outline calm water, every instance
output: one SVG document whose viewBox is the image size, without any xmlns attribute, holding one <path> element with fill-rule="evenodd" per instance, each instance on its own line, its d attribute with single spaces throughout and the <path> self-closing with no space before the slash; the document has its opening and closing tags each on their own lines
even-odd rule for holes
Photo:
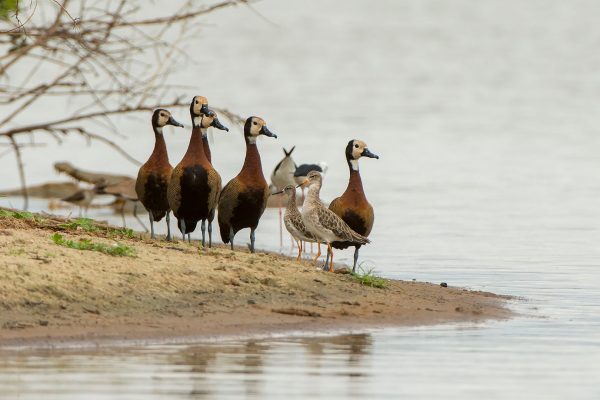
<svg viewBox="0 0 600 400">
<path fill-rule="evenodd" d="M 186 65 L 180 79 L 195 82 L 194 70 L 201 68 L 204 79 L 191 89 L 239 113 L 262 115 L 280 139 L 259 142 L 266 171 L 282 156 L 281 146 L 297 145 L 296 162 L 327 161 L 330 165 L 322 197 L 329 200 L 343 191 L 348 175 L 342 152 L 348 139 L 363 138 L 381 160 L 364 160 L 360 165 L 367 194 L 377 212 L 372 244 L 361 251 L 363 262 L 388 277 L 441 282 L 524 297 L 512 305 L 522 316 L 506 322 L 453 326 L 423 327 L 326 338 L 275 338 L 194 345 L 143 346 L 103 351 L 49 351 L 37 353 L 4 353 L 0 359 L 0 398 L 172 399 L 229 398 L 349 398 L 432 398 L 436 396 L 452 399 L 600 399 L 600 179 L 600 112 L 600 29 L 597 24 L 600 5 L 592 1 L 377 1 L 264 1 L 254 6 L 267 20 L 242 7 L 213 15 L 201 35 L 215 50 L 197 55 L 198 65 Z M 134 174 L 137 168 L 101 149 L 72 140 L 45 158 L 32 151 L 26 156 L 32 182 L 55 178 L 46 172 L 54 160 L 68 157 L 82 167 Z M 225 181 L 240 169 L 243 144 L 239 130 L 228 134 L 214 133 L 213 158 Z M 131 152 L 141 160 L 153 147 L 145 121 L 122 121 L 123 131 L 130 134 Z M 257 233 L 257 247 L 278 249 L 277 212 L 268 210 Z M 185 151 L 189 133 L 174 131 L 166 136 L 174 163 Z M 0 158 L 5 187 L 16 185 L 11 159 Z M 349 262 L 351 252 L 341 252 L 335 256 Z M 2 199 L 2 204 L 18 205 L 18 199 Z M 240 232 L 238 242 L 247 240 L 247 232 Z"/>
</svg>

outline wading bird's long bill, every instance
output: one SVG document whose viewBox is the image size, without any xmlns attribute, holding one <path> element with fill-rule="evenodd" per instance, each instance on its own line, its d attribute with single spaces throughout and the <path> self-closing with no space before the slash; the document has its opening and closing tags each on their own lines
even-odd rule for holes
<svg viewBox="0 0 600 400">
<path fill-rule="evenodd" d="M 309 182 L 308 179 L 306 180 L 300 184 L 295 187 L 296 188 L 302 187 L 303 186 L 307 183 Z M 281 191 L 275 192 L 274 191 L 273 195 L 276 195 L 284 193 L 284 190 L 279 190 Z"/>
</svg>

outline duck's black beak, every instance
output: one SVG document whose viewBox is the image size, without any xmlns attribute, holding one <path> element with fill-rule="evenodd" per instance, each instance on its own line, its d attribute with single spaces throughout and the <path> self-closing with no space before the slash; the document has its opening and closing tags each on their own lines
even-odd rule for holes
<svg viewBox="0 0 600 400">
<path fill-rule="evenodd" d="M 172 116 L 170 116 L 168 121 L 167 122 L 168 125 L 171 125 L 179 127 L 184 127 L 184 125 L 175 120 Z"/>
<path fill-rule="evenodd" d="M 215 117 L 211 125 L 212 126 L 218 129 L 223 130 L 228 132 L 229 130 L 226 126 L 222 125 L 218 119 L 218 118 Z"/>
<path fill-rule="evenodd" d="M 260 134 L 263 135 L 270 137 L 277 138 L 277 135 L 276 135 L 269 130 L 266 125 L 263 125 L 261 129 Z"/>
<path fill-rule="evenodd" d="M 213 116 L 214 114 L 214 112 L 213 111 L 209 109 L 207 104 L 202 104 L 200 111 L 203 114 L 207 116 Z"/>
<path fill-rule="evenodd" d="M 201 112 L 206 116 L 209 117 L 215 117 L 216 119 L 216 113 L 212 110 L 208 108 L 207 107 L 205 111 L 202 111 L 204 109 L 201 109 Z"/>
<path fill-rule="evenodd" d="M 372 158 L 379 159 L 379 156 L 371 152 L 368 148 L 364 148 L 362 153 L 361 156 L 366 157 Z"/>
</svg>

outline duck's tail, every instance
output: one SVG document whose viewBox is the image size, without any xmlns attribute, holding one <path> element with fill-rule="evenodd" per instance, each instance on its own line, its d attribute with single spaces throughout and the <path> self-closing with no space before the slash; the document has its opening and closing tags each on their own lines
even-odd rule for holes
<svg viewBox="0 0 600 400">
<path fill-rule="evenodd" d="M 195 230 L 197 223 L 197 221 L 185 220 L 183 220 L 185 223 L 185 232 L 183 232 L 182 225 L 180 222 L 181 220 L 178 220 L 178 227 L 181 233 L 183 234 L 187 234 L 192 232 Z"/>
<path fill-rule="evenodd" d="M 222 241 L 226 244 L 230 242 L 230 225 L 227 223 L 220 220 L 218 220 L 219 228 Z"/>
<path fill-rule="evenodd" d="M 166 210 L 165 212 L 153 212 L 152 215 L 154 222 L 158 222 L 164 218 L 166 214 Z"/>
</svg>

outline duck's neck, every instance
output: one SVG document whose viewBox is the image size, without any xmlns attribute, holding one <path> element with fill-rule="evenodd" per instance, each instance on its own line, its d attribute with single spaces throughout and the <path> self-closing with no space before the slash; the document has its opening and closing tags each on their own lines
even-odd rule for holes
<svg viewBox="0 0 600 400">
<path fill-rule="evenodd" d="M 152 153 L 150 157 L 151 159 L 166 160 L 168 163 L 168 154 L 164 138 L 161 127 L 154 127 L 155 137 L 155 145 Z"/>
<path fill-rule="evenodd" d="M 201 161 L 208 160 L 205 153 L 202 138 L 201 128 L 194 126 L 192 132 L 190 139 L 189 145 L 184 158 L 192 157 L 197 160 Z"/>
<path fill-rule="evenodd" d="M 347 161 L 351 174 L 353 171 L 358 172 L 359 172 L 359 165 L 358 160 L 352 159 L 347 159 Z"/>
<path fill-rule="evenodd" d="M 350 173 L 348 185 L 344 194 L 349 195 L 365 197 L 361 176 L 359 170 L 358 164 L 358 160 L 348 160 L 348 162 Z"/>
<path fill-rule="evenodd" d="M 207 128 L 201 128 L 203 146 L 205 155 L 209 162 L 211 162 L 212 161 L 211 152 L 207 136 Z"/>
<path fill-rule="evenodd" d="M 263 174 L 261 161 L 259 153 L 256 144 L 246 141 L 246 153 L 244 163 L 240 175 L 245 178 L 253 180 L 261 180 L 266 182 Z"/>
</svg>

